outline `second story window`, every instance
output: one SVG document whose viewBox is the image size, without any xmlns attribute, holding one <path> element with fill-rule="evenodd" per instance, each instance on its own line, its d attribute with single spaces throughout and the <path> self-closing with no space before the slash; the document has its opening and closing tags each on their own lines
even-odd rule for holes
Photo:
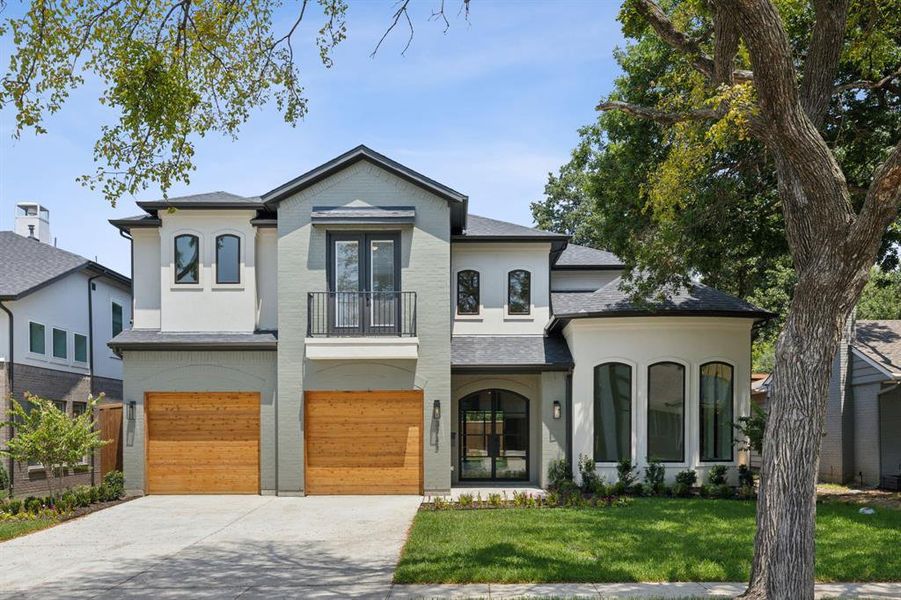
<svg viewBox="0 0 901 600">
<path fill-rule="evenodd" d="M 68 337 L 66 331 L 58 328 L 53 328 L 52 333 L 52 354 L 54 358 L 61 359 L 67 359 L 67 345 Z"/>
<path fill-rule="evenodd" d="M 195 284 L 199 283 L 199 237 L 189 234 L 175 236 L 175 284 Z"/>
<path fill-rule="evenodd" d="M 74 361 L 81 363 L 87 363 L 88 361 L 87 337 L 81 334 L 75 333 L 73 338 L 74 344 Z"/>
<path fill-rule="evenodd" d="M 240 283 L 240 239 L 237 235 L 227 234 L 216 237 L 216 284 L 236 284 Z"/>
<path fill-rule="evenodd" d="M 479 272 L 474 270 L 464 270 L 457 273 L 457 313 L 461 315 L 475 315 L 479 314 L 480 302 L 480 291 Z"/>
<path fill-rule="evenodd" d="M 29 349 L 31 353 L 38 354 L 46 354 L 45 341 L 45 327 L 41 324 L 33 322 L 29 322 Z"/>
<path fill-rule="evenodd" d="M 526 315 L 530 314 L 531 296 L 531 277 L 530 272 L 523 270 L 515 270 L 508 273 L 508 297 L 507 301 L 508 309 L 508 313 L 512 315 Z"/>
<path fill-rule="evenodd" d="M 123 331 L 123 323 L 124 319 L 123 314 L 123 306 L 115 302 L 112 302 L 111 308 L 112 322 L 112 336 L 114 337 Z"/>
</svg>

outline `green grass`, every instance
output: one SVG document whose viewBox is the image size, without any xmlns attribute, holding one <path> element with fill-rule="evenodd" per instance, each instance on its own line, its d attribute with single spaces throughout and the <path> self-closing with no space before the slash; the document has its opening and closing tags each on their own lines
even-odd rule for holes
<svg viewBox="0 0 901 600">
<path fill-rule="evenodd" d="M 29 533 L 50 527 L 58 522 L 54 519 L 38 519 L 30 520 L 0 521 L 0 542 L 4 541 Z"/>
<path fill-rule="evenodd" d="M 678 581 L 747 581 L 752 557 L 755 507 L 754 502 L 723 500 L 636 499 L 630 506 L 598 509 L 520 509 L 418 512 L 395 574 L 396 583 L 476 583 Z M 858 507 L 839 504 L 818 505 L 816 574 L 819 581 L 901 581 L 901 511 L 877 508 L 877 515 L 858 515 Z"/>
</svg>

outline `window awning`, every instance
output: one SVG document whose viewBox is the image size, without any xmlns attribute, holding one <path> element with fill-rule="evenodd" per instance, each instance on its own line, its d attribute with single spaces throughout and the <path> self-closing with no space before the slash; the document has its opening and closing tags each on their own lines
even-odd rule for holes
<svg viewBox="0 0 901 600">
<path fill-rule="evenodd" d="M 343 225 L 358 224 L 407 224 L 412 225 L 415 221 L 415 207 L 408 206 L 392 207 L 317 207 L 313 206 L 311 220 L 314 225 L 324 225 L 339 224 Z"/>
</svg>

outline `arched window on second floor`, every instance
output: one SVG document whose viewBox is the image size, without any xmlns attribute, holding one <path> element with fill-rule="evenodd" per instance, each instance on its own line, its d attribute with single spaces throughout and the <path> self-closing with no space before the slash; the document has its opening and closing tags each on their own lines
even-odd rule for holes
<svg viewBox="0 0 901 600">
<path fill-rule="evenodd" d="M 232 234 L 224 234 L 216 237 L 216 284 L 236 284 L 240 283 L 240 238 Z"/>
<path fill-rule="evenodd" d="M 199 283 L 200 250 L 200 245 L 198 236 L 191 234 L 183 234 L 175 237 L 174 244 L 174 250 L 175 284 L 195 284 Z"/>
<path fill-rule="evenodd" d="M 526 315 L 530 314 L 531 302 L 531 275 L 529 271 L 519 269 L 508 272 L 508 283 L 507 304 L 508 314 L 513 315 Z"/>
<path fill-rule="evenodd" d="M 457 314 L 462 315 L 478 315 L 480 310 L 480 275 L 478 271 L 472 270 L 462 270 L 457 273 Z"/>
</svg>

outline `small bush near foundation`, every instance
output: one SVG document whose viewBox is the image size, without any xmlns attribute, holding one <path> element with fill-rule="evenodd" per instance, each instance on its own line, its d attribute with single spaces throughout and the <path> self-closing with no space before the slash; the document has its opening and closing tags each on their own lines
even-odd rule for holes
<svg viewBox="0 0 901 600">
<path fill-rule="evenodd" d="M 617 465 L 618 483 L 622 483 L 626 490 L 627 490 L 635 484 L 637 480 L 637 475 L 634 464 L 628 459 L 622 459 Z"/>
<path fill-rule="evenodd" d="M 4 495 L 8 493 L 9 487 L 9 476 L 5 468 L 1 462 L 0 464 L 0 496 Z"/>
<path fill-rule="evenodd" d="M 660 461 L 651 461 L 645 468 L 645 481 L 650 490 L 650 495 L 662 495 L 665 491 L 665 467 Z"/>
<path fill-rule="evenodd" d="M 578 466 L 580 474 L 582 491 L 586 493 L 597 493 L 598 489 L 603 486 L 603 478 L 598 474 L 593 457 L 581 454 L 579 455 Z"/>
<path fill-rule="evenodd" d="M 671 490 L 671 494 L 676 497 L 690 497 L 692 494 L 692 490 L 691 486 L 681 483 L 677 482 L 672 486 Z"/>
<path fill-rule="evenodd" d="M 111 501 L 120 499 L 124 494 L 124 474 L 120 471 L 114 470 L 107 473 L 103 478 L 101 489 L 105 488 L 106 492 L 103 496 L 106 501 Z"/>
<path fill-rule="evenodd" d="M 707 476 L 707 480 L 710 485 L 717 486 L 722 485 L 726 483 L 726 479 L 727 467 L 724 465 L 714 465 L 709 469 Z"/>
<path fill-rule="evenodd" d="M 748 487 L 753 488 L 755 483 L 754 474 L 748 466 L 743 464 L 738 466 L 738 483 L 739 487 Z"/>
<path fill-rule="evenodd" d="M 471 494 L 461 494 L 458 498 L 458 505 L 462 508 L 472 508 L 474 499 Z"/>
<path fill-rule="evenodd" d="M 548 478 L 549 482 L 548 487 L 551 489 L 558 489 L 568 481 L 572 481 L 572 474 L 567 461 L 563 458 L 551 462 L 548 467 Z"/>
<path fill-rule="evenodd" d="M 697 480 L 697 473 L 693 470 L 690 469 L 679 472 L 676 476 L 676 483 L 681 484 L 685 486 L 690 489 L 696 484 Z"/>
</svg>

